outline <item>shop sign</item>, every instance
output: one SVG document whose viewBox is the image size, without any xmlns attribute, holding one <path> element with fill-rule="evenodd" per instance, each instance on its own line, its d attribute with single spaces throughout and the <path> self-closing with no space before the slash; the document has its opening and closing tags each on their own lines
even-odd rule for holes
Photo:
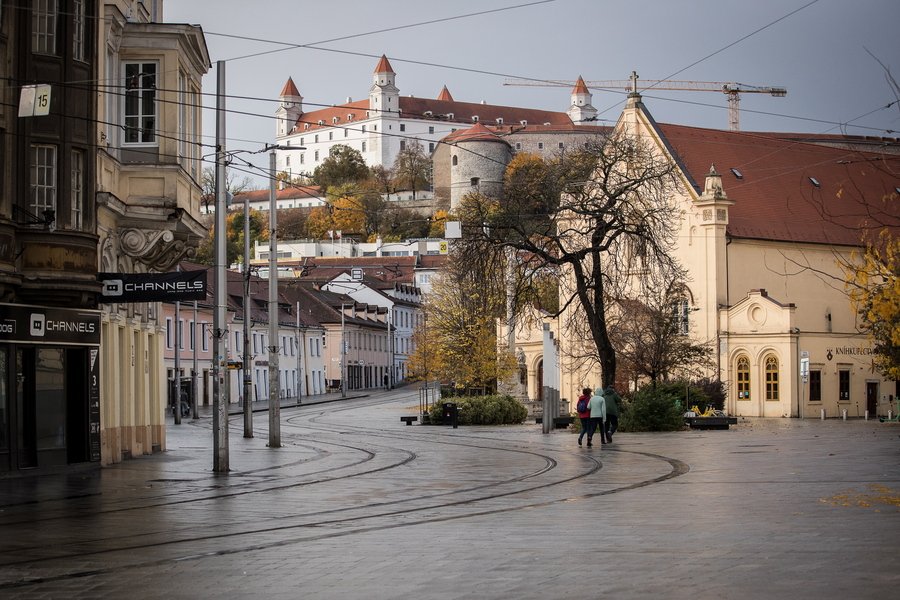
<svg viewBox="0 0 900 600">
<path fill-rule="evenodd" d="M 0 342 L 12 342 L 63 345 L 100 345 L 100 311 L 0 303 Z"/>
<path fill-rule="evenodd" d="M 162 273 L 98 273 L 98 279 L 103 285 L 99 303 L 162 302 L 205 300 L 207 295 L 206 270 Z"/>
</svg>

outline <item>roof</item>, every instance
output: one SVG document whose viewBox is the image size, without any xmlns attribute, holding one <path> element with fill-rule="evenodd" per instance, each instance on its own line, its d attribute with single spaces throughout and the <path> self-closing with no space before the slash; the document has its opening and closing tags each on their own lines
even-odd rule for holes
<svg viewBox="0 0 900 600">
<path fill-rule="evenodd" d="M 437 96 L 437 100 L 453 102 L 453 98 L 445 84 L 442 89 Z"/>
<path fill-rule="evenodd" d="M 572 91 L 572 94 L 588 94 L 590 93 L 584 81 L 582 76 L 579 75 L 578 79 Z"/>
<path fill-rule="evenodd" d="M 319 186 L 309 186 L 291 185 L 276 191 L 276 200 L 288 199 L 311 198 L 320 198 L 325 196 Z M 236 203 L 241 202 L 248 198 L 250 202 L 257 202 L 269 200 L 270 189 L 264 189 L 262 190 L 249 190 L 235 194 L 232 202 Z"/>
<path fill-rule="evenodd" d="M 395 73 L 392 68 L 386 56 L 387 55 L 382 55 L 378 63 L 375 68 L 374 73 Z"/>
<path fill-rule="evenodd" d="M 734 204 L 730 209 L 727 232 L 731 237 L 858 246 L 863 230 L 877 231 L 886 226 L 900 230 L 900 158 L 896 154 L 864 152 L 796 141 L 796 134 L 763 134 L 706 129 L 678 125 L 658 124 L 657 128 L 664 140 L 676 154 L 676 159 L 699 195 L 711 164 L 721 173 L 725 193 Z"/>
<path fill-rule="evenodd" d="M 289 77 L 287 81 L 279 95 L 280 97 L 293 96 L 301 96 L 292 78 Z"/>
<path fill-rule="evenodd" d="M 389 256 L 387 257 L 309 257 L 295 261 L 283 260 L 278 263 L 283 266 L 297 265 L 305 267 L 298 278 L 307 281 L 323 283 L 328 282 L 343 274 L 351 272 L 355 268 L 362 269 L 365 282 L 369 285 L 378 289 L 385 289 L 398 284 L 415 285 L 414 271 L 419 261 L 417 256 Z"/>
<path fill-rule="evenodd" d="M 482 123 L 479 122 L 470 128 L 459 130 L 450 134 L 443 139 L 444 142 L 449 143 L 476 142 L 495 142 L 509 145 L 505 140 L 501 139 L 497 134 L 485 127 Z"/>
</svg>

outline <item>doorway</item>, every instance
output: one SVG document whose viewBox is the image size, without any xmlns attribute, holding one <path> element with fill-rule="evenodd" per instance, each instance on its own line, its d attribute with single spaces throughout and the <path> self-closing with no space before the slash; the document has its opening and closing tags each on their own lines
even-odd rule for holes
<svg viewBox="0 0 900 600">
<path fill-rule="evenodd" d="M 878 382 L 866 382 L 866 409 L 871 417 L 877 416 L 878 392 Z"/>
</svg>

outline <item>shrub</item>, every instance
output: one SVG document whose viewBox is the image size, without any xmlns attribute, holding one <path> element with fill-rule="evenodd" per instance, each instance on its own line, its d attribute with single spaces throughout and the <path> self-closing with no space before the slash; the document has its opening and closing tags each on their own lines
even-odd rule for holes
<svg viewBox="0 0 900 600">
<path fill-rule="evenodd" d="M 623 400 L 619 416 L 619 429 L 623 431 L 637 432 L 652 431 L 676 431 L 684 428 L 683 408 L 684 392 L 684 384 L 658 384 L 655 388 L 651 386 L 644 386 L 629 399 Z"/>
<path fill-rule="evenodd" d="M 522 423 L 527 417 L 527 409 L 519 402 L 510 396 L 506 395 L 489 395 L 485 396 L 470 396 L 453 398 L 453 402 L 457 405 L 459 425 L 486 425 L 515 424 Z M 434 403 L 429 412 L 431 423 L 443 423 L 443 403 Z"/>
</svg>

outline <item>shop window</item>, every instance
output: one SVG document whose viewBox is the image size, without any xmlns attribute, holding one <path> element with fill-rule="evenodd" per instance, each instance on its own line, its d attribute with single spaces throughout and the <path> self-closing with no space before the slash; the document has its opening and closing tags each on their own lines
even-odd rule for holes
<svg viewBox="0 0 900 600">
<path fill-rule="evenodd" d="M 766 396 L 766 401 L 779 401 L 779 382 L 778 359 L 773 355 L 768 355 L 765 361 L 765 374 Z"/>
<path fill-rule="evenodd" d="M 750 400 L 750 370 L 749 359 L 745 356 L 740 356 L 737 361 L 736 369 L 737 381 L 737 400 Z"/>
<path fill-rule="evenodd" d="M 839 377 L 839 401 L 844 402 L 849 402 L 850 398 L 850 371 L 846 369 L 842 369 L 838 371 Z"/>
<path fill-rule="evenodd" d="M 809 402 L 821 402 L 822 398 L 821 391 L 821 370 L 811 370 L 809 373 Z"/>
</svg>

